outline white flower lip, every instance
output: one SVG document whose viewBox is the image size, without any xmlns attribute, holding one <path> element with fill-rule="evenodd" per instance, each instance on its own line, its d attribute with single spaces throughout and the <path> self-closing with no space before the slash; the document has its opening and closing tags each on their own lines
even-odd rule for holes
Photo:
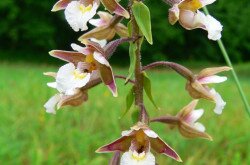
<svg viewBox="0 0 250 165">
<path fill-rule="evenodd" d="M 55 111 L 56 106 L 60 99 L 60 94 L 57 94 L 53 96 L 44 104 L 44 108 L 45 108 L 47 113 L 56 114 L 56 109 Z"/>
<path fill-rule="evenodd" d="M 60 93 L 64 93 L 67 95 L 74 95 L 77 88 L 80 88 L 84 86 L 89 82 L 91 75 L 90 73 L 82 73 L 76 69 L 76 68 L 73 63 L 68 63 L 60 68 L 57 74 L 56 80 L 57 86 L 56 84 L 57 89 Z"/>
<path fill-rule="evenodd" d="M 151 152 L 145 153 L 146 152 L 138 153 L 134 151 L 134 152 L 130 150 L 131 151 L 126 152 L 122 155 L 120 165 L 155 165 L 155 159 L 154 155 Z"/>
<path fill-rule="evenodd" d="M 86 6 L 78 1 L 73 1 L 69 3 L 65 10 L 65 17 L 67 21 L 74 31 L 84 31 L 88 29 L 87 24 L 88 21 L 92 18 L 93 18 L 96 13 L 96 11 L 99 5 L 95 2 L 94 1 L 93 5 Z"/>
<path fill-rule="evenodd" d="M 214 96 L 214 100 L 216 104 L 214 111 L 215 113 L 219 115 L 223 113 L 222 112 L 226 104 L 226 103 L 222 98 L 219 93 L 214 90 L 216 89 L 211 89 L 210 91 L 213 96 Z"/>
</svg>

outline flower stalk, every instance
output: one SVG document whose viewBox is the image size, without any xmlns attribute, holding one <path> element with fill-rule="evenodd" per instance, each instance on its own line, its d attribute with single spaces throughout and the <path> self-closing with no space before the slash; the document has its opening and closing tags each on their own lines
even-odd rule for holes
<svg viewBox="0 0 250 165">
<path fill-rule="evenodd" d="M 243 90 L 238 77 L 236 72 L 235 71 L 232 63 L 230 59 L 226 49 L 224 45 L 222 40 L 220 38 L 217 42 L 221 51 L 226 62 L 228 66 L 232 68 L 232 74 L 238 89 L 241 96 L 243 102 L 245 106 L 246 111 L 250 118 L 250 106 L 247 100 L 247 98 Z M 207 8 L 205 7 L 203 7 L 203 9 L 206 15 L 209 15 L 209 12 Z"/>
<path fill-rule="evenodd" d="M 148 117 L 147 112 L 144 106 L 143 99 L 143 77 L 141 59 L 141 50 L 140 31 L 137 23 L 133 14 L 132 10 L 130 9 L 131 18 L 132 28 L 132 38 L 138 38 L 135 42 L 135 43 L 137 46 L 136 53 L 135 51 L 136 56 L 135 63 L 135 68 L 134 72 L 135 76 L 135 105 L 139 108 L 140 112 L 139 117 L 139 121 L 144 123 L 147 124 L 148 124 Z M 134 2 L 134 0 L 130 0 L 130 3 L 133 4 Z"/>
</svg>

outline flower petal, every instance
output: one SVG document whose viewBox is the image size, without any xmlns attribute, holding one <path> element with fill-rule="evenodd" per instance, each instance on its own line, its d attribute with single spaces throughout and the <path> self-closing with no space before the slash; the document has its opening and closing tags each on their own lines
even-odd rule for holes
<svg viewBox="0 0 250 165">
<path fill-rule="evenodd" d="M 82 53 L 82 55 L 88 55 L 92 53 L 92 51 L 87 47 L 83 47 L 73 43 L 71 45 L 72 49 L 78 52 Z"/>
<path fill-rule="evenodd" d="M 169 10 L 169 14 L 168 18 L 171 25 L 174 25 L 179 19 L 179 15 L 180 13 L 179 8 L 177 4 L 176 4 L 171 8 Z"/>
<path fill-rule="evenodd" d="M 130 152 L 126 152 L 122 155 L 121 160 L 121 161 L 120 165 L 154 165 L 156 164 L 154 155 L 153 154 L 149 152 L 145 154 L 142 158 L 138 157 L 137 159 L 134 155 L 133 157 L 133 152 L 129 151 Z"/>
<path fill-rule="evenodd" d="M 91 24 L 97 27 L 108 25 L 108 24 L 111 20 L 113 16 L 106 12 L 99 11 L 97 14 L 99 15 L 100 19 L 92 19 L 88 22 Z"/>
<path fill-rule="evenodd" d="M 54 57 L 64 61 L 69 62 L 76 64 L 79 62 L 81 62 L 85 60 L 85 56 L 82 53 L 69 51 L 55 50 L 51 51 L 50 50 L 49 54 Z"/>
<path fill-rule="evenodd" d="M 45 103 L 44 108 L 45 108 L 47 113 L 56 114 L 56 112 L 55 108 L 57 103 L 59 102 L 60 98 L 60 94 L 57 94 L 52 97 Z"/>
<path fill-rule="evenodd" d="M 47 83 L 47 87 L 48 85 L 49 87 L 57 89 L 57 83 L 55 82 L 50 82 L 52 83 Z"/>
<path fill-rule="evenodd" d="M 196 80 L 193 82 L 187 82 L 186 86 L 186 90 L 189 92 L 190 96 L 194 98 L 195 99 L 201 99 L 201 98 L 213 101 L 213 96 L 207 87 L 202 85 L 203 84 L 201 84 Z"/>
<path fill-rule="evenodd" d="M 96 150 L 97 153 L 103 153 L 110 152 L 119 151 L 124 152 L 128 150 L 130 146 L 132 138 L 133 137 L 127 136 L 123 136 L 125 137 L 122 137 L 107 145 L 103 146 Z"/>
<path fill-rule="evenodd" d="M 115 29 L 113 27 L 107 26 L 100 26 L 102 27 L 98 27 L 82 35 L 78 40 L 83 43 L 84 41 L 85 40 L 91 38 L 95 38 L 99 40 L 103 40 L 104 39 L 109 40 L 113 39 L 116 33 Z"/>
<path fill-rule="evenodd" d="M 93 55 L 95 60 L 99 63 L 103 65 L 107 65 L 105 66 L 110 67 L 110 64 L 109 63 L 104 56 L 100 53 L 95 51 Z"/>
<path fill-rule="evenodd" d="M 191 125 L 185 122 L 181 122 L 178 127 L 181 134 L 183 136 L 187 138 L 202 138 L 212 141 L 212 137 L 208 134 L 204 132 L 201 131 L 203 131 L 205 127 L 203 126 L 204 127 L 203 129 L 201 124 L 199 124 Z"/>
<path fill-rule="evenodd" d="M 179 4 L 179 8 L 182 10 L 189 10 L 193 12 L 194 12 L 202 7 L 203 7 L 202 4 L 203 3 L 199 0 L 184 0 Z"/>
<path fill-rule="evenodd" d="M 125 136 L 130 136 L 133 131 L 134 133 L 134 130 L 125 130 L 127 131 L 122 131 L 122 134 L 120 135 Z"/>
<path fill-rule="evenodd" d="M 51 11 L 54 12 L 65 9 L 67 6 L 72 0 L 59 0 L 53 7 Z"/>
<path fill-rule="evenodd" d="M 185 122 L 192 124 L 194 124 L 195 120 L 196 121 L 203 115 L 204 111 L 203 109 L 198 109 L 200 110 L 194 110 L 189 113 L 191 114 L 188 114 L 184 120 L 185 120 Z"/>
<path fill-rule="evenodd" d="M 226 102 L 224 102 L 224 101 L 220 95 L 220 94 L 215 91 L 215 89 L 211 89 L 210 91 L 213 96 L 214 96 L 214 100 L 216 104 L 214 111 L 215 113 L 219 115 L 222 114 L 222 110 L 223 110 L 226 104 Z"/>
<path fill-rule="evenodd" d="M 213 3 L 217 0 L 200 0 L 200 1 L 202 5 L 203 8 L 205 6 Z"/>
<path fill-rule="evenodd" d="M 171 158 L 175 159 L 177 161 L 182 162 L 182 161 L 178 154 L 168 145 L 159 137 L 157 138 L 150 138 L 150 142 L 152 149 L 156 151 L 158 153 L 163 154 L 170 157 Z"/>
<path fill-rule="evenodd" d="M 56 72 L 44 72 L 43 75 L 48 76 L 55 78 L 57 74 Z"/>
<path fill-rule="evenodd" d="M 231 68 L 226 66 L 222 67 L 218 67 L 208 68 L 201 70 L 202 71 L 198 74 L 197 78 L 200 79 L 206 77 L 212 76 L 218 73 L 231 70 Z"/>
<path fill-rule="evenodd" d="M 221 83 L 227 80 L 227 77 L 223 76 L 219 76 L 215 75 L 213 76 L 205 77 L 197 80 L 202 84 L 218 83 Z"/>
<path fill-rule="evenodd" d="M 194 124 L 194 128 L 201 132 L 205 132 L 205 130 L 206 130 L 204 125 L 198 122 L 197 122 L 195 123 Z"/>
<path fill-rule="evenodd" d="M 94 52 L 94 57 L 96 61 L 97 66 L 100 73 L 101 78 L 105 85 L 107 85 L 109 89 L 110 89 L 113 94 L 114 97 L 117 97 L 118 93 L 117 92 L 117 88 L 114 77 L 112 69 L 109 64 L 107 60 L 98 52 Z"/>
<path fill-rule="evenodd" d="M 211 16 L 209 14 L 208 16 L 207 14 L 205 23 L 206 29 L 208 32 L 208 38 L 215 41 L 220 39 L 222 35 L 221 34 L 221 33 L 223 29 L 223 27 L 220 22 Z"/>
<path fill-rule="evenodd" d="M 144 129 L 146 130 L 143 130 L 146 135 L 151 138 L 157 138 L 158 136 L 155 132 L 149 129 Z"/>
<path fill-rule="evenodd" d="M 116 32 L 119 36 L 124 38 L 125 37 L 129 37 L 128 30 L 128 28 L 122 24 L 120 23 L 119 23 L 115 26 L 115 30 Z"/>
<path fill-rule="evenodd" d="M 182 109 L 177 115 L 177 117 L 181 118 L 182 119 L 188 118 L 186 117 L 190 115 L 190 114 L 195 108 L 198 103 L 199 100 L 193 100 L 193 101 L 183 108 Z"/>
<path fill-rule="evenodd" d="M 201 12 L 197 13 L 193 12 L 189 10 L 180 10 L 180 13 L 179 22 L 185 29 L 190 30 L 194 29 L 199 28 L 205 29 L 206 28 L 205 25 L 206 16 L 202 13 Z"/>
<path fill-rule="evenodd" d="M 64 106 L 70 105 L 71 106 L 78 106 L 82 104 L 84 102 L 88 100 L 88 93 L 85 91 L 77 90 L 77 91 L 74 95 L 68 96 L 70 95 L 63 95 L 57 105 L 57 109 L 59 109 Z"/>
<path fill-rule="evenodd" d="M 97 43 L 103 48 L 106 46 L 107 42 L 107 40 L 98 40 L 94 38 L 90 38 L 90 40 Z"/>
<path fill-rule="evenodd" d="M 89 73 L 83 73 L 77 69 L 73 63 L 68 63 L 60 68 L 57 74 L 56 81 L 57 85 L 57 89 L 61 92 L 66 94 L 67 95 L 73 95 L 76 93 L 76 89 L 85 86 L 90 80 L 91 74 Z"/>
<path fill-rule="evenodd" d="M 78 1 L 73 1 L 66 7 L 65 12 L 65 17 L 67 21 L 74 31 L 80 31 L 78 30 L 84 31 L 88 29 L 87 24 L 88 21 L 92 18 L 93 18 L 96 13 L 96 11 L 99 5 L 98 4 L 94 2 L 93 7 L 91 4 L 88 6 L 86 6 Z"/>
<path fill-rule="evenodd" d="M 122 16 L 128 19 L 129 17 L 130 19 L 130 14 L 115 0 L 101 0 L 102 3 L 109 12 L 114 13 L 118 15 Z"/>
</svg>

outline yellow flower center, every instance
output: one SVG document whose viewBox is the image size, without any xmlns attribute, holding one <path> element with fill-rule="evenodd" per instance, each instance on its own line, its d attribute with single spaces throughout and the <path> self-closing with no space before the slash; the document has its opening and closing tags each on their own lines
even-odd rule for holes
<svg viewBox="0 0 250 165">
<path fill-rule="evenodd" d="M 74 74 L 74 79 L 80 79 L 80 80 L 85 78 L 87 74 L 88 73 L 81 73 L 79 70 L 75 69 L 77 70 L 74 70 L 73 76 Z"/>
<path fill-rule="evenodd" d="M 180 9 L 188 10 L 195 11 L 201 8 L 202 6 L 202 2 L 201 4 L 200 0 L 186 0 L 182 2 L 179 6 Z"/>
<path fill-rule="evenodd" d="M 92 7 L 92 5 L 90 5 L 86 7 L 82 4 L 81 4 L 79 8 L 80 10 L 83 14 L 87 12 L 91 11 Z"/>
<path fill-rule="evenodd" d="M 93 54 L 89 54 L 91 55 L 87 55 L 85 61 L 85 62 L 90 63 L 94 62 L 94 59 Z"/>
<path fill-rule="evenodd" d="M 140 161 L 144 159 L 146 155 L 145 152 L 143 152 L 139 154 L 138 153 L 134 151 L 132 154 L 132 158 L 138 161 Z"/>
</svg>

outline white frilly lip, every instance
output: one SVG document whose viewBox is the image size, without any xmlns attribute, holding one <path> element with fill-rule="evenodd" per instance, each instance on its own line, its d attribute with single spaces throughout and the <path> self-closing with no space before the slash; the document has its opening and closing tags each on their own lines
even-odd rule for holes
<svg viewBox="0 0 250 165">
<path fill-rule="evenodd" d="M 155 159 L 154 155 L 150 152 L 146 153 L 144 152 L 140 153 L 136 153 L 131 151 L 127 151 L 129 152 L 126 152 L 122 155 L 120 165 L 155 165 Z"/>
<path fill-rule="evenodd" d="M 56 114 L 56 106 L 59 101 L 61 97 L 60 98 L 60 94 L 57 94 L 53 96 L 45 103 L 44 107 L 46 110 L 46 112 L 52 114 Z"/>
<path fill-rule="evenodd" d="M 88 29 L 87 24 L 88 21 L 95 16 L 97 8 L 99 7 L 98 3 L 94 2 L 90 9 L 85 11 L 81 11 L 84 10 L 81 8 L 85 8 L 89 6 L 85 6 L 79 1 L 73 1 L 69 3 L 65 10 L 65 17 L 67 21 L 74 31 L 84 31 Z"/>
<path fill-rule="evenodd" d="M 67 95 L 74 95 L 78 87 L 79 88 L 80 88 L 84 86 L 89 82 L 91 75 L 90 73 L 81 73 L 85 75 L 84 76 L 83 78 L 75 78 L 74 72 L 78 72 L 76 68 L 73 63 L 69 63 L 67 64 L 66 64 L 60 68 L 57 74 L 56 80 L 57 86 L 56 84 L 57 90 L 61 93 L 63 93 Z"/>
<path fill-rule="evenodd" d="M 210 92 L 214 97 L 214 100 L 216 105 L 214 111 L 215 113 L 219 115 L 223 113 L 222 112 L 226 104 L 226 102 L 224 101 L 219 93 L 214 90 L 216 89 L 211 89 Z"/>
</svg>

